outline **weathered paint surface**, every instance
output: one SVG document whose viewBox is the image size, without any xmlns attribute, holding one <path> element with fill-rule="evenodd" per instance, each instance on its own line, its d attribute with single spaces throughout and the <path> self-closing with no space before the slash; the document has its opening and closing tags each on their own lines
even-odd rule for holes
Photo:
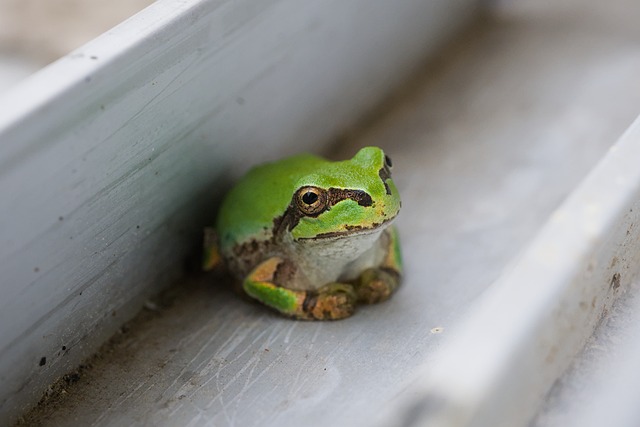
<svg viewBox="0 0 640 427">
<path fill-rule="evenodd" d="M 150 322 L 134 326 L 128 339 L 69 390 L 68 400 L 47 415 L 48 425 L 61 426 L 73 414 L 75 425 L 308 426 L 370 426 L 381 419 L 381 410 L 401 403 L 401 394 L 423 369 L 436 369 L 433 358 L 457 332 L 461 320 L 490 289 L 500 275 L 513 269 L 513 261 L 638 114 L 640 92 L 629 90 L 640 74 L 637 20 L 628 13 L 637 0 L 616 0 L 617 7 L 593 0 L 588 3 L 599 13 L 606 10 L 629 17 L 624 27 L 617 18 L 601 22 L 601 15 L 590 8 L 580 8 L 581 17 L 589 18 L 583 25 L 567 2 L 524 0 L 508 15 L 489 22 L 453 47 L 436 74 L 429 68 L 422 83 L 411 86 L 410 94 L 355 142 L 339 148 L 335 159 L 352 154 L 356 146 L 379 145 L 394 157 L 394 177 L 403 196 L 403 212 L 397 223 L 402 243 L 406 281 L 389 303 L 361 310 L 353 317 L 338 323 L 290 322 L 207 283 L 188 285 L 187 295 Z M 474 356 L 491 351 L 482 347 L 489 342 L 501 344 L 501 349 L 528 348 L 529 329 L 505 346 L 503 332 L 511 326 L 484 317 L 478 336 L 453 359 L 466 358 L 472 375 L 482 375 Z M 533 373 L 521 358 L 490 374 L 528 373 L 518 381 L 541 377 L 539 392 L 567 358 L 563 350 L 537 345 L 531 355 L 552 361 Z M 494 403 L 495 414 L 525 414 L 537 407 L 528 395 L 499 387 L 480 390 L 477 395 Z M 591 278 L 600 292 L 609 287 L 616 272 L 621 274 L 619 294 L 633 289 L 622 257 L 611 257 Z M 552 328 L 543 328 L 554 340 L 566 333 L 559 329 L 578 325 L 581 334 L 591 326 L 565 322 L 561 316 L 551 315 Z M 590 300 L 575 299 L 566 313 L 594 312 Z M 637 386 L 637 354 L 628 372 Z M 610 243 L 626 235 L 625 228 L 614 228 Z M 521 308 L 535 288 L 513 301 Z M 505 304 L 494 312 L 501 320 L 511 307 Z M 548 7 L 546 20 L 541 18 L 542 2 Z M 566 340 L 567 348 L 576 350 L 576 341 Z M 524 402 L 533 402 L 525 411 L 517 406 Z M 637 163 L 635 153 L 624 162 Z M 624 398 L 636 401 L 638 392 Z M 571 221 L 565 233 L 574 233 Z M 398 417 L 386 425 L 398 425 Z"/>
<path fill-rule="evenodd" d="M 143 12 L 37 74 L 0 100 L 0 279 L 3 293 L 0 302 L 0 425 L 35 401 L 54 378 L 73 368 L 140 308 L 144 300 L 181 274 L 184 259 L 199 243 L 202 227 L 212 221 L 216 197 L 250 164 L 320 147 L 374 105 L 473 13 L 474 0 L 440 1 L 335 0 L 324 2 L 289 0 L 159 0 Z"/>
</svg>

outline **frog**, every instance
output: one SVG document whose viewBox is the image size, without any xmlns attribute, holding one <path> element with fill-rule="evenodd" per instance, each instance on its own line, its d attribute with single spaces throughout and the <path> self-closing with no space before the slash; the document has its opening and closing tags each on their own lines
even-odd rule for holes
<svg viewBox="0 0 640 427">
<path fill-rule="evenodd" d="M 204 270 L 210 270 L 221 264 L 234 276 L 243 293 L 287 317 L 302 320 L 336 320 L 351 317 L 358 305 L 379 303 L 390 298 L 400 285 L 402 277 L 402 258 L 397 228 L 394 223 L 401 206 L 399 192 L 391 176 L 392 162 L 380 147 L 363 147 L 349 160 L 333 161 L 311 154 L 301 154 L 254 167 L 237 182 L 222 200 L 214 227 L 205 229 Z"/>
</svg>

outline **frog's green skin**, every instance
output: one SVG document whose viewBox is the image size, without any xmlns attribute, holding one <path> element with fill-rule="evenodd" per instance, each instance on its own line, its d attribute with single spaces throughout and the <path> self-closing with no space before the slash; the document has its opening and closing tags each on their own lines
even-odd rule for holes
<svg viewBox="0 0 640 427">
<path fill-rule="evenodd" d="M 351 160 L 333 162 L 311 155 L 300 155 L 254 168 L 229 192 L 222 204 L 217 223 L 217 249 L 230 271 L 242 281 L 244 292 L 286 315 L 302 319 L 336 319 L 351 316 L 357 303 L 373 303 L 387 299 L 399 284 L 401 273 L 401 255 L 396 231 L 390 224 L 400 210 L 400 197 L 390 174 L 391 160 L 377 147 L 362 148 Z M 217 253 L 210 247 L 205 253 Z"/>
</svg>

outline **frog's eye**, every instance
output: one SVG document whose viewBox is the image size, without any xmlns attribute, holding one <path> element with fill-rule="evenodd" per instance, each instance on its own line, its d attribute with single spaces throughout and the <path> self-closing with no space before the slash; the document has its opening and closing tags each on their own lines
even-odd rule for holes
<svg viewBox="0 0 640 427">
<path fill-rule="evenodd" d="M 303 214 L 311 216 L 319 214 L 326 209 L 328 202 L 327 192 L 324 190 L 316 187 L 308 186 L 299 189 L 296 193 L 295 199 L 298 207 Z"/>
<path fill-rule="evenodd" d="M 391 158 L 387 155 L 385 155 L 385 166 L 387 166 L 390 170 L 393 167 Z"/>
</svg>

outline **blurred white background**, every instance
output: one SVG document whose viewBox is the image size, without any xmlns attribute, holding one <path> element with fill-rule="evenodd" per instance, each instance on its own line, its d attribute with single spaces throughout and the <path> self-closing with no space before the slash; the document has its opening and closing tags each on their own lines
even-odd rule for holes
<svg viewBox="0 0 640 427">
<path fill-rule="evenodd" d="M 152 3 L 154 0 L 0 0 L 0 93 L 45 65 L 68 53 Z"/>
</svg>

